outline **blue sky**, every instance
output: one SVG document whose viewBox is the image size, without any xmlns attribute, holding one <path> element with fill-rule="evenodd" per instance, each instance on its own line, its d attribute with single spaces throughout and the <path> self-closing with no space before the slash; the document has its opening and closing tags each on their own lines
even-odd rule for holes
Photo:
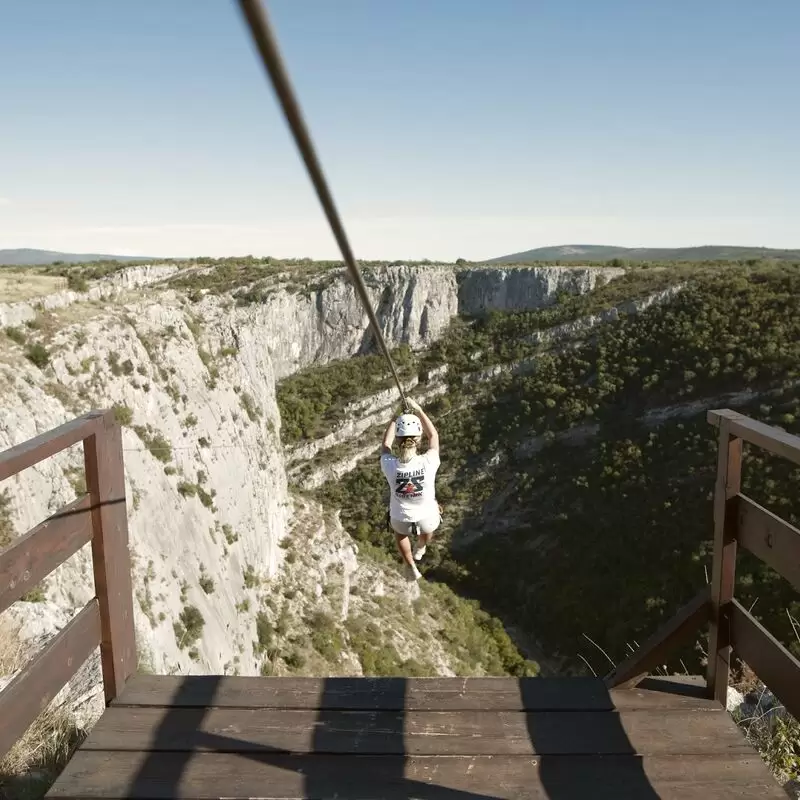
<svg viewBox="0 0 800 800">
<path fill-rule="evenodd" d="M 716 243 L 800 248 L 800 64 L 796 52 L 800 5 L 796 0 L 674 0 L 665 3 L 636 0 L 273 0 L 267 3 L 288 67 L 358 258 L 484 258 L 539 246 L 565 243 L 676 246 Z M 0 246 L 168 256 L 257 254 L 279 256 L 338 257 L 338 252 L 234 0 L 30 0 L 4 3 L 0 17 Z"/>
</svg>

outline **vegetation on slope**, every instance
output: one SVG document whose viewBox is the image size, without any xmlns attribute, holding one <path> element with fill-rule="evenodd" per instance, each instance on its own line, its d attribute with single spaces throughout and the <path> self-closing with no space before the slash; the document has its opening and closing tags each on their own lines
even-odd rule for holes
<svg viewBox="0 0 800 800">
<path fill-rule="evenodd" d="M 711 502 L 716 463 L 714 431 L 704 419 L 706 396 L 746 388 L 772 394 L 738 406 L 754 417 L 798 431 L 800 396 L 794 386 L 800 375 L 800 274 L 793 268 L 701 275 L 670 303 L 601 328 L 585 347 L 542 355 L 533 375 L 500 377 L 452 414 L 437 417 L 443 443 L 440 495 L 445 502 L 456 545 L 495 520 L 506 521 L 469 546 L 435 550 L 429 576 L 440 578 L 524 630 L 535 634 L 547 650 L 573 658 L 588 651 L 599 671 L 609 667 L 587 643 L 584 634 L 605 647 L 616 661 L 696 592 L 710 570 Z M 383 530 L 387 489 L 376 464 L 367 462 L 322 493 L 327 501 L 341 506 L 346 527 L 355 536 L 391 550 L 393 543 Z M 770 629 L 787 644 L 794 640 L 787 612 L 797 619 L 800 609 L 788 586 L 765 566 L 743 555 L 738 565 L 739 594 Z M 790 520 L 800 521 L 800 470 L 755 451 L 747 453 L 744 486 L 751 496 Z M 590 437 L 580 448 L 554 444 L 531 457 L 515 451 L 518 444 L 538 435 L 541 445 L 576 427 Z M 650 428 L 640 420 L 649 410 L 693 400 L 700 400 L 695 414 Z M 699 652 L 680 654 L 688 669 L 699 669 Z M 520 315 L 491 323 L 502 329 L 524 321 Z M 506 457 L 497 469 L 486 468 L 491 452 Z M 458 338 L 444 342 L 442 351 L 458 354 Z M 465 353 L 475 344 L 459 330 Z M 508 340 L 497 339 L 488 343 L 501 349 Z"/>
<path fill-rule="evenodd" d="M 332 425 L 341 420 L 345 406 L 354 399 L 362 395 L 380 391 L 393 386 L 393 379 L 383 356 L 374 354 L 299 371 L 280 383 L 277 393 L 277 399 L 281 416 L 281 436 L 284 443 L 293 443 L 303 439 L 313 439 L 329 434 Z M 401 379 L 406 380 L 416 373 L 416 360 L 409 348 L 403 346 L 393 351 L 392 356 Z"/>
<path fill-rule="evenodd" d="M 447 363 L 451 380 L 459 379 L 462 375 L 496 363 L 507 363 L 531 356 L 541 351 L 541 347 L 525 338 L 535 332 L 613 307 L 632 298 L 641 298 L 674 285 L 678 279 L 672 271 L 642 269 L 633 271 L 593 292 L 582 296 L 564 293 L 556 305 L 536 311 L 513 313 L 493 313 L 475 320 L 454 319 L 447 334 L 419 359 L 407 347 L 401 346 L 391 353 L 403 380 L 410 377 L 417 368 L 422 373 Z M 282 441 L 288 444 L 325 435 L 334 424 L 341 423 L 345 407 L 360 398 L 393 386 L 388 367 L 381 354 L 376 353 L 330 363 L 321 367 L 312 366 L 283 379 L 277 387 L 277 399 L 282 419 Z"/>
</svg>

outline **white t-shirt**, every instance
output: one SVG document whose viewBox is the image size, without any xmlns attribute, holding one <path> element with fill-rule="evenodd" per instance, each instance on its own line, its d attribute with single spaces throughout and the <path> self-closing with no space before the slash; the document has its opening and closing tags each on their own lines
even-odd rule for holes
<svg viewBox="0 0 800 800">
<path fill-rule="evenodd" d="M 430 450 L 422 454 L 417 454 L 408 462 L 400 464 L 397 457 L 391 454 L 381 454 L 381 469 L 386 478 L 390 488 L 390 518 L 404 522 L 417 522 L 434 513 L 439 513 L 435 493 L 435 478 L 440 462 L 438 450 Z"/>
</svg>

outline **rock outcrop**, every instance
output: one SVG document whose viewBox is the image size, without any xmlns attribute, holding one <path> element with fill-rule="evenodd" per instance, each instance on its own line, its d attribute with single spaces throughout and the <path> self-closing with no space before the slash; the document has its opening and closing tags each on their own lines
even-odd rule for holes
<svg viewBox="0 0 800 800">
<path fill-rule="evenodd" d="M 595 289 L 624 274 L 624 270 L 617 268 L 522 267 L 510 269 L 482 269 L 466 270 L 459 273 L 458 305 L 460 314 L 477 315 L 493 310 L 508 311 L 520 311 L 543 307 L 553 304 L 560 293 L 571 294 L 584 294 Z"/>
</svg>

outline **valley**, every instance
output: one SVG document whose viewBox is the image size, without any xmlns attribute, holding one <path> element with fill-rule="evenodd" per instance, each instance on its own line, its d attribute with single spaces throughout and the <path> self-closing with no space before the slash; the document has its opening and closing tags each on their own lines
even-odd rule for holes
<svg viewBox="0 0 800 800">
<path fill-rule="evenodd" d="M 716 440 L 705 411 L 721 405 L 800 433 L 800 269 L 797 265 L 736 262 L 577 268 L 368 264 L 364 277 L 407 391 L 421 402 L 440 429 L 443 457 L 436 491 L 445 509 L 444 524 L 422 563 L 423 581 L 407 584 L 385 523 L 388 493 L 377 463 L 381 431 L 400 406 L 384 360 L 377 354 L 354 290 L 337 264 L 248 259 L 142 265 L 68 265 L 56 271 L 69 286 L 56 294 L 0 304 L 0 390 L 3 398 L 0 443 L 5 448 L 96 407 L 114 407 L 123 429 L 140 666 L 153 672 L 284 675 L 469 675 L 604 674 L 708 581 Z M 0 547 L 82 492 L 81 455 L 77 448 L 9 480 L 0 493 Z M 86 547 L 11 610 L 15 637 L 31 650 L 40 647 L 93 593 Z M 799 654 L 797 596 L 769 568 L 740 556 L 737 593 L 767 627 Z M 800 470 L 750 451 L 745 455 L 745 491 L 795 524 L 800 520 Z M 703 672 L 703 640 L 677 655 L 666 671 Z M 98 699 L 73 686 L 65 695 L 90 724 Z M 89 663 L 77 684 L 84 689 L 98 671 Z"/>
</svg>

